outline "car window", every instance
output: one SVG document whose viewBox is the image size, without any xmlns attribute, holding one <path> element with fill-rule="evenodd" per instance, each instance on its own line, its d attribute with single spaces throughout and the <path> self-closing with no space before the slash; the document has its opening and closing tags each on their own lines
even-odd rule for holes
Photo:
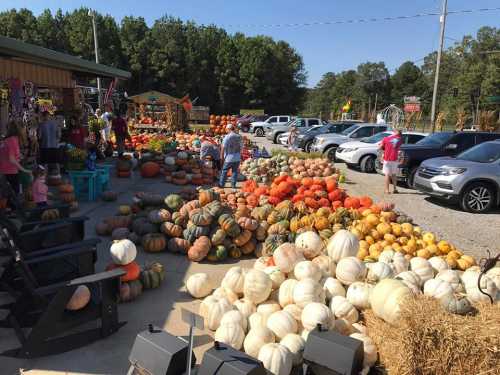
<svg viewBox="0 0 500 375">
<path fill-rule="evenodd" d="M 376 134 L 387 130 L 387 127 L 383 126 L 376 126 L 378 127 L 373 127 L 373 133 L 371 134 Z"/>
<path fill-rule="evenodd" d="M 288 116 L 283 116 L 279 117 L 279 122 L 283 122 L 284 123 L 288 122 L 289 120 Z"/>
<path fill-rule="evenodd" d="M 380 141 L 384 138 L 391 135 L 391 133 L 387 132 L 381 132 L 369 137 L 362 139 L 361 142 L 366 143 L 374 144 L 379 142 Z"/>
<path fill-rule="evenodd" d="M 314 126 L 319 125 L 319 120 L 315 119 L 310 119 L 309 122 L 309 126 Z"/>
<path fill-rule="evenodd" d="M 448 143 L 449 144 L 457 144 L 457 149 L 461 151 L 467 150 L 468 149 L 475 145 L 475 135 L 472 133 L 464 133 L 460 134 L 456 134 Z"/>
<path fill-rule="evenodd" d="M 428 136 L 417 142 L 417 144 L 422 145 L 433 146 L 446 144 L 445 143 L 455 134 L 451 132 L 440 132 L 438 133 L 434 133 Z"/>
<path fill-rule="evenodd" d="M 475 146 L 463 152 L 455 158 L 459 160 L 464 160 L 482 163 L 491 163 L 500 160 L 500 142 L 487 142 Z"/>
<path fill-rule="evenodd" d="M 500 134 L 496 133 L 478 133 L 480 134 L 476 134 L 476 144 L 479 144 L 483 142 L 490 141 L 500 138 Z"/>
<path fill-rule="evenodd" d="M 361 138 L 368 137 L 372 135 L 374 130 L 374 127 L 368 126 L 366 127 L 362 127 L 356 131 L 356 132 L 351 135 L 352 138 Z"/>
<path fill-rule="evenodd" d="M 423 135 L 411 134 L 407 134 L 405 138 L 404 143 L 413 144 L 417 143 L 419 141 L 425 137 Z"/>
<path fill-rule="evenodd" d="M 296 126 L 299 127 L 304 127 L 306 122 L 305 121 L 304 119 L 297 119 L 296 122 Z"/>
<path fill-rule="evenodd" d="M 340 133 L 343 135 L 347 135 L 346 136 L 355 131 L 359 128 L 359 125 L 353 125 L 349 127 Z"/>
<path fill-rule="evenodd" d="M 270 117 L 267 122 L 272 123 L 276 123 L 277 121 L 277 117 Z"/>
</svg>

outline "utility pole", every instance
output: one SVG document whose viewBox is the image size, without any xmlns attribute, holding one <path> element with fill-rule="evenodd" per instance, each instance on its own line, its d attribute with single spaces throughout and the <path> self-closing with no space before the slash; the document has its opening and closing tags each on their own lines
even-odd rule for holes
<svg viewBox="0 0 500 375">
<path fill-rule="evenodd" d="M 99 51 L 98 44 L 97 29 L 95 19 L 95 13 L 93 10 L 89 10 L 88 14 L 91 18 L 92 20 L 93 34 L 94 40 L 95 56 L 95 60 L 96 64 L 99 64 Z M 101 108 L 102 104 L 101 81 L 100 77 L 97 77 L 98 100 L 98 108 L 103 109 Z"/>
<path fill-rule="evenodd" d="M 440 43 L 438 51 L 437 58 L 435 76 L 433 93 L 431 111 L 431 120 L 432 132 L 436 131 L 435 130 L 435 120 L 436 110 L 437 92 L 438 88 L 440 67 L 444 41 L 445 30 L 447 11 L 447 0 L 443 0 L 442 13 L 440 17 Z"/>
</svg>

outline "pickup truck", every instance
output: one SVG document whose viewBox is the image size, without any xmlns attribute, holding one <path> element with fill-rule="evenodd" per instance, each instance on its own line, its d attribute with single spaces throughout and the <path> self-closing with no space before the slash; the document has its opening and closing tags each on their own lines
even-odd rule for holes
<svg viewBox="0 0 500 375">
<path fill-rule="evenodd" d="M 287 115 L 281 115 L 277 116 L 273 116 L 269 117 L 264 121 L 260 121 L 250 122 L 249 133 L 253 133 L 257 136 L 264 136 L 266 127 L 279 126 L 286 124 L 291 121 L 294 117 Z"/>
<path fill-rule="evenodd" d="M 399 156 L 400 167 L 399 169 L 398 180 L 407 184 L 410 188 L 414 188 L 415 176 L 421 163 L 425 160 L 432 158 L 449 156 L 452 157 L 457 155 L 464 151 L 484 142 L 500 139 L 500 133 L 494 133 L 470 131 L 464 131 L 462 132 L 438 132 L 430 135 L 415 144 L 410 144 L 402 145 L 400 149 Z M 377 172 L 381 173 L 382 164 L 379 159 L 376 166 Z"/>
<path fill-rule="evenodd" d="M 237 120 L 237 124 L 240 129 L 244 132 L 249 132 L 250 128 L 252 122 L 263 122 L 268 119 L 269 115 L 244 115 Z"/>
<path fill-rule="evenodd" d="M 323 125 L 327 124 L 326 122 L 318 118 L 297 118 L 283 125 L 267 126 L 265 130 L 265 134 L 267 139 L 273 141 L 273 143 L 278 143 L 278 138 L 283 134 L 289 131 L 292 126 L 296 126 L 299 133 L 303 133 L 309 129 Z"/>
</svg>

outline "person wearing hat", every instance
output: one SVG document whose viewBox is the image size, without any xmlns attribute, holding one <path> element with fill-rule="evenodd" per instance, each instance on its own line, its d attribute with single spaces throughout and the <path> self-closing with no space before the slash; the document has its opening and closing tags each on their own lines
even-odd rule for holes
<svg viewBox="0 0 500 375">
<path fill-rule="evenodd" d="M 231 169 L 232 175 L 232 188 L 236 189 L 238 170 L 241 160 L 242 138 L 237 132 L 237 130 L 233 124 L 228 124 L 226 128 L 229 132 L 224 138 L 222 143 L 221 154 L 222 169 L 219 183 L 219 187 L 223 188 L 225 185 L 228 171 Z"/>
</svg>

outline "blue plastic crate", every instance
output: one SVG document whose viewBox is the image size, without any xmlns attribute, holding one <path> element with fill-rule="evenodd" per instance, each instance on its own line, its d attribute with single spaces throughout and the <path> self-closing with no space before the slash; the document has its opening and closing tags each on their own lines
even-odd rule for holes
<svg viewBox="0 0 500 375">
<path fill-rule="evenodd" d="M 89 201 L 95 201 L 98 195 L 98 171 L 86 171 L 69 171 L 69 174 L 71 182 L 74 187 L 75 195 L 78 200 Z"/>
</svg>

